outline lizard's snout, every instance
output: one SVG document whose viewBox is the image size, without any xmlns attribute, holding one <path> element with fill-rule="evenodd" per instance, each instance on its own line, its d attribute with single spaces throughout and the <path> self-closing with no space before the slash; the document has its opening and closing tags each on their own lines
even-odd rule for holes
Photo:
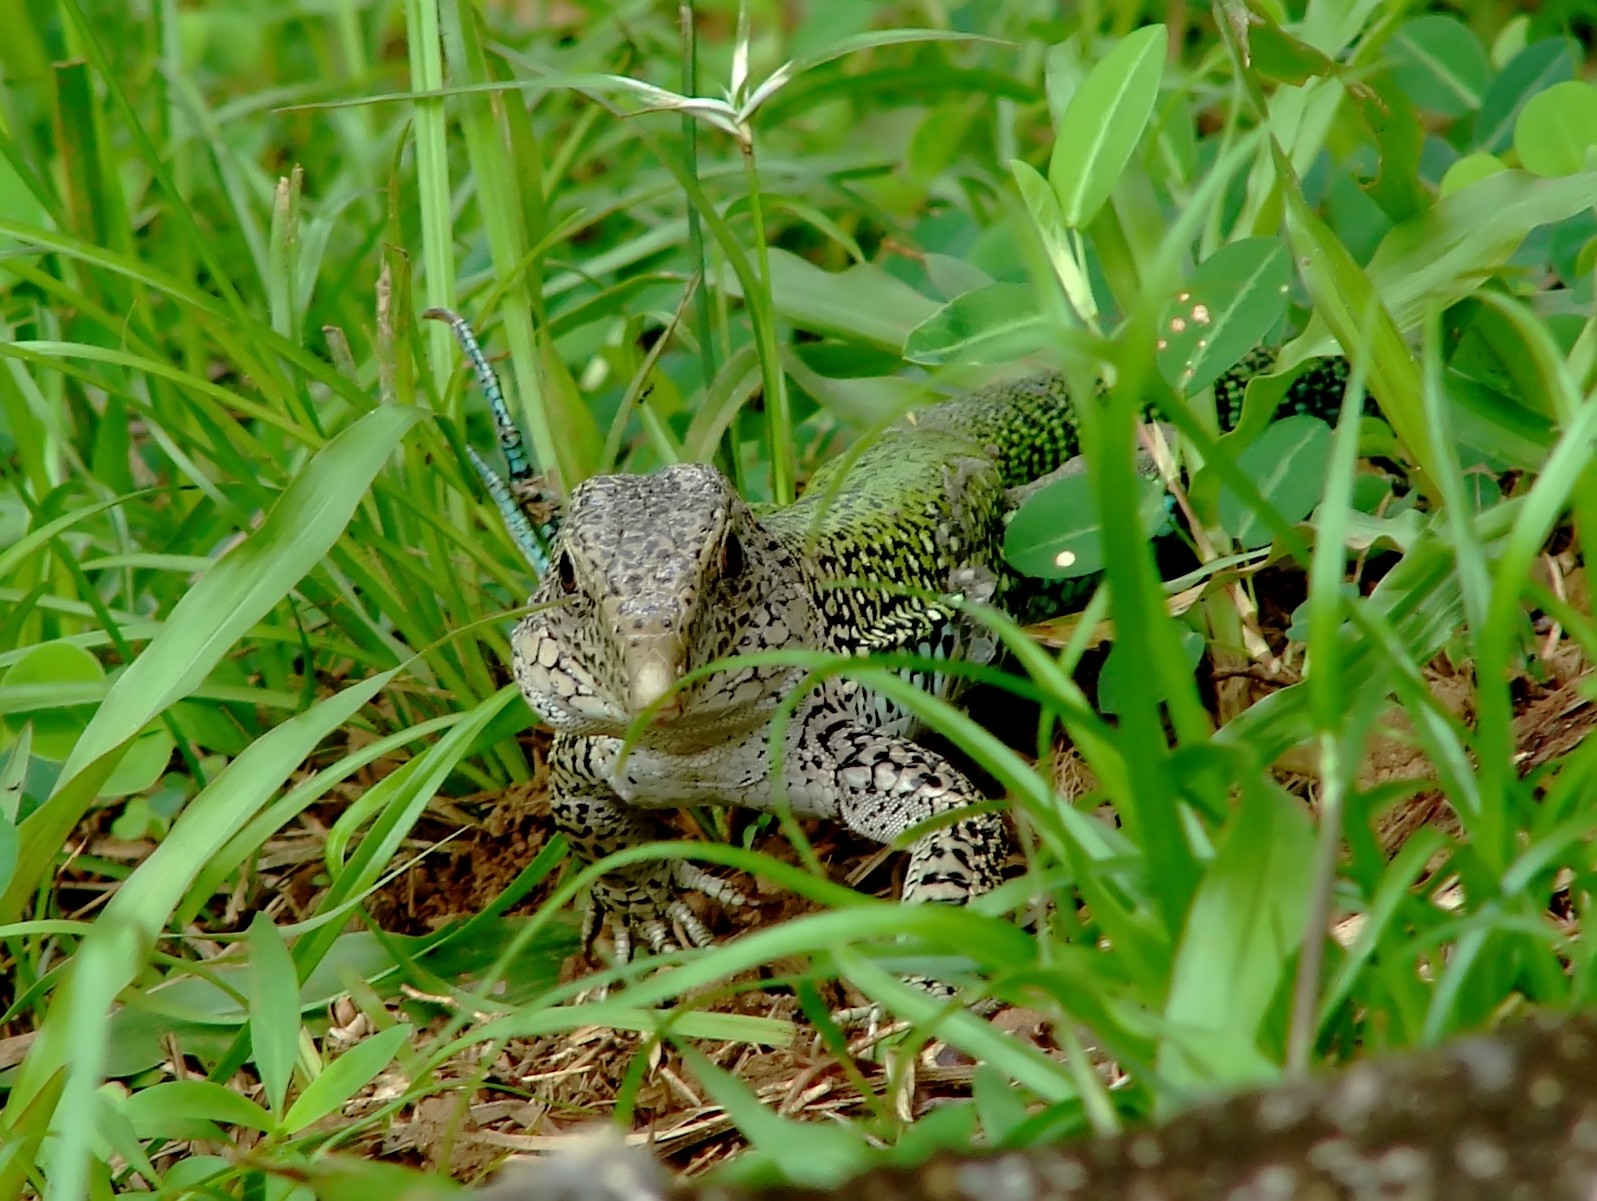
<svg viewBox="0 0 1597 1201">
<path fill-rule="evenodd" d="M 674 662 L 663 655 L 650 655 L 635 663 L 630 674 L 630 688 L 629 707 L 633 713 L 638 713 L 661 701 L 656 720 L 663 720 L 681 713 L 683 705 L 683 692 L 670 692 L 682 673 L 680 661 Z"/>
<path fill-rule="evenodd" d="M 623 606 L 618 616 L 624 684 L 629 711 L 634 715 L 658 703 L 657 720 L 666 720 L 681 713 L 684 699 L 682 693 L 673 689 L 684 673 L 687 655 L 680 613 L 658 611 L 663 606 L 652 606 L 650 612 L 642 605 Z"/>
</svg>

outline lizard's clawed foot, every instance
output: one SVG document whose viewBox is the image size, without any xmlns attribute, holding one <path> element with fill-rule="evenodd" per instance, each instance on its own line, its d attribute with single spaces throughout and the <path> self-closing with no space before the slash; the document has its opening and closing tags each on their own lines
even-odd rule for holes
<svg viewBox="0 0 1597 1201">
<path fill-rule="evenodd" d="M 847 1031 L 863 1031 L 862 1042 L 867 1045 L 907 1028 L 911 1023 L 890 1018 L 885 1008 L 879 1002 L 833 1010 L 830 1016 L 840 1029 Z M 903 982 L 939 1001 L 951 1001 L 957 994 L 957 990 L 946 982 L 925 976 L 902 977 Z M 964 1007 L 977 1016 L 988 1017 L 1003 1005 L 996 997 L 985 997 L 968 1004 Z"/>
<path fill-rule="evenodd" d="M 713 944 L 715 938 L 679 893 L 683 889 L 698 891 L 731 909 L 749 904 L 747 897 L 731 884 L 692 864 L 676 862 L 641 872 L 614 873 L 597 881 L 584 915 L 581 942 L 587 951 L 602 928 L 609 927 L 616 961 L 623 964 L 631 961 L 636 935 L 657 955 L 681 949 L 678 934 L 690 945 L 701 947 Z"/>
</svg>

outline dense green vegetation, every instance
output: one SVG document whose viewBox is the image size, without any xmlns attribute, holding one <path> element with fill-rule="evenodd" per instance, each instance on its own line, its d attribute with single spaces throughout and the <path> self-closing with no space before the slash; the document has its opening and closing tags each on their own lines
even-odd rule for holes
<svg viewBox="0 0 1597 1201">
<path fill-rule="evenodd" d="M 781 1171 L 816 1178 L 859 1159 L 870 1136 L 913 1152 L 974 1139 L 1021 1144 L 1159 1115 L 1194 1092 L 1479 1028 L 1520 1007 L 1588 1001 L 1595 965 L 1578 936 L 1593 865 L 1592 746 L 1550 733 L 1597 648 L 1583 561 L 1597 506 L 1593 269 L 1597 264 L 1597 101 L 1579 28 L 1559 6 L 1471 5 L 1465 17 L 1361 0 L 1216 7 L 1111 3 L 702 0 L 690 41 L 669 3 L 99 4 L 26 0 L 0 51 L 0 1196 L 100 1197 L 125 1188 L 257 1198 L 366 1189 L 383 1133 L 431 1096 L 450 1100 L 436 1144 L 388 1156 L 469 1175 L 485 1166 L 455 1145 L 471 1097 L 539 1094 L 498 1074 L 496 1052 L 596 1025 L 645 1034 L 607 1091 L 626 1122 L 661 1052 Z M 811 468 L 915 403 L 1046 364 L 1113 387 L 1082 411 L 1088 474 L 1016 522 L 1016 561 L 1103 569 L 1108 586 L 1042 644 L 999 622 L 1041 725 L 1001 737 L 931 701 L 924 712 L 1012 797 L 1035 871 L 967 913 L 873 903 L 807 868 L 711 840 L 691 852 L 813 898 L 819 912 L 698 951 L 561 983 L 579 877 L 550 888 L 563 848 L 545 846 L 478 913 L 400 937 L 372 914 L 382 890 L 424 868 L 423 817 L 534 779 L 537 735 L 507 676 L 507 618 L 531 585 L 465 454 L 494 436 L 447 328 L 418 318 L 432 304 L 464 311 L 496 357 L 539 460 L 562 478 L 716 457 L 754 498 L 787 498 Z M 789 1048 L 811 1022 L 855 1074 L 827 1012 L 837 976 L 915 1024 L 846 1125 L 778 1117 L 705 1044 Z M 1041 1011 L 1065 1056 L 904 989 L 896 972 L 929 955 L 963 968 L 973 988 Z M 967 1100 L 910 1122 L 893 1102 L 916 1047 L 933 1036 L 979 1059 Z M 1284 380 L 1340 347 L 1352 365 L 1341 422 L 1267 421 Z M 1178 504 L 1139 502 L 1137 413 L 1151 398 L 1174 425 L 1183 469 Z M 1239 430 L 1220 438 L 1210 383 L 1257 343 L 1285 345 L 1273 375 L 1250 386 Z M 1195 570 L 1166 587 L 1145 529 L 1177 527 Z M 804 1011 L 751 1002 L 769 963 Z M 1034 936 L 1009 913 L 1043 898 L 1057 903 Z M 1079 796 L 1055 790 L 1066 734 Z M 1093 1062 L 1131 1074 L 1114 1092 Z"/>
</svg>

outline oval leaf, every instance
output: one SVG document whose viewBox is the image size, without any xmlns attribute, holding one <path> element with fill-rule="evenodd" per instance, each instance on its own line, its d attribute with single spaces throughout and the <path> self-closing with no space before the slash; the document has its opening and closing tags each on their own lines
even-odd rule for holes
<svg viewBox="0 0 1597 1201">
<path fill-rule="evenodd" d="M 22 690 L 38 697 L 39 709 L 22 707 L 4 713 L 3 722 L 14 733 L 31 723 L 34 733 L 34 753 L 46 760 L 61 762 L 67 758 L 93 716 L 93 706 L 62 704 L 77 692 L 71 685 L 98 684 L 104 679 L 104 671 L 98 660 L 88 651 L 70 642 L 52 641 L 32 648 L 13 664 L 0 682 L 0 688 Z"/>
<path fill-rule="evenodd" d="M 164 1130 L 176 1124 L 200 1120 L 264 1131 L 271 1129 L 270 1120 L 261 1108 L 235 1090 L 204 1079 L 187 1079 L 155 1084 L 138 1090 L 122 1102 L 122 1112 L 144 1137 L 161 1136 Z"/>
<path fill-rule="evenodd" d="M 1026 498 L 1005 528 L 1004 555 L 1018 571 L 1042 579 L 1070 579 L 1102 571 L 1105 553 L 1098 514 L 1085 470 L 1061 476 Z M 1167 521 L 1166 492 L 1158 480 L 1145 478 L 1140 481 L 1138 510 L 1142 531 L 1149 537 L 1155 536 Z"/>
<path fill-rule="evenodd" d="M 98 792 L 101 797 L 112 798 L 142 793 L 154 786 L 168 767 L 175 744 L 171 735 L 164 727 L 157 724 L 133 741 Z"/>
<path fill-rule="evenodd" d="M 14 873 L 18 857 L 20 842 L 14 822 L 5 812 L 0 811 L 0 892 L 8 887 Z"/>
<path fill-rule="evenodd" d="M 914 327 L 935 311 L 936 303 L 873 263 L 858 263 L 840 272 L 830 272 L 793 253 L 774 246 L 768 249 L 771 287 L 776 311 L 799 327 L 819 334 L 834 334 L 848 341 L 874 344 L 897 353 Z M 742 296 L 741 283 L 733 275 L 726 284 L 729 295 Z"/>
<path fill-rule="evenodd" d="M 1132 667 L 1120 653 L 1118 642 L 1110 651 L 1102 666 L 1097 684 L 1097 709 L 1108 716 L 1124 713 L 1131 698 L 1148 686 L 1145 679 L 1128 677 Z M 1177 625 L 1177 637 L 1188 672 L 1195 671 L 1206 648 L 1205 639 L 1196 631 L 1184 625 Z"/>
<path fill-rule="evenodd" d="M 1557 84 L 1533 97 L 1525 103 L 1514 131 L 1514 146 L 1522 164 L 1530 172 L 1547 178 L 1571 175 L 1584 170 L 1597 142 L 1597 88 L 1583 81 L 1572 80 Z"/>
<path fill-rule="evenodd" d="M 1395 62 L 1393 72 L 1400 86 L 1417 107 L 1446 116 L 1460 116 L 1479 107 L 1491 67 L 1486 52 L 1471 30 L 1455 17 L 1432 14 L 1406 22 L 1393 39 L 1389 50 Z"/>
<path fill-rule="evenodd" d="M 1088 273 L 1082 266 L 1066 232 L 1058 198 L 1048 183 L 1033 167 L 1019 160 L 1012 160 L 1010 166 L 1014 180 L 1055 273 L 1075 313 L 1088 321 L 1098 316 L 1098 307 Z"/>
<path fill-rule="evenodd" d="M 1051 340 L 1052 325 L 1038 309 L 1033 289 L 1025 284 L 993 283 L 970 291 L 949 301 L 909 333 L 902 354 L 907 360 L 921 364 L 1009 362 L 1040 349 Z"/>
<path fill-rule="evenodd" d="M 1439 195 L 1445 198 L 1477 181 L 1507 169 L 1504 163 L 1493 154 L 1477 152 L 1459 158 L 1448 169 L 1439 184 Z"/>
<path fill-rule="evenodd" d="M 1286 521 L 1295 522 L 1308 515 L 1320 498 L 1330 460 L 1332 431 L 1324 421 L 1312 416 L 1289 416 L 1269 425 L 1259 438 L 1237 456 L 1237 466 L 1257 483 L 1260 491 Z M 1219 502 L 1219 524 L 1247 550 L 1269 544 L 1272 537 L 1268 526 L 1229 489 L 1222 490 Z"/>
<path fill-rule="evenodd" d="M 1575 65 L 1569 42 L 1563 38 L 1549 38 L 1526 47 L 1496 74 L 1486 88 L 1474 127 L 1475 144 L 1482 150 L 1495 155 L 1506 151 L 1512 144 L 1514 131 L 1523 107 L 1531 98 L 1557 84 L 1575 78 Z"/>
<path fill-rule="evenodd" d="M 1090 222 L 1107 198 L 1134 150 L 1155 105 L 1167 48 L 1167 35 L 1164 25 L 1149 25 L 1126 37 L 1095 66 L 1071 98 L 1058 128 L 1048 174 L 1066 224 L 1077 229 Z"/>
<path fill-rule="evenodd" d="M 1168 306 L 1161 323 L 1158 362 L 1161 374 L 1177 391 L 1190 392 L 1208 386 L 1258 345 L 1284 312 L 1291 279 L 1291 256 L 1284 242 L 1277 237 L 1247 238 L 1223 247 L 1197 267 L 1189 283 Z"/>
</svg>

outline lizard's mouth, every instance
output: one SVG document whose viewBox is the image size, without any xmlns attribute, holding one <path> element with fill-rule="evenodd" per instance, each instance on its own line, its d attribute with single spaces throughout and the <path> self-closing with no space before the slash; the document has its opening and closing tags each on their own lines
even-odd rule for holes
<svg viewBox="0 0 1597 1201">
<path fill-rule="evenodd" d="M 661 657 L 645 659 L 633 672 L 628 683 L 627 707 L 634 717 L 648 714 L 650 725 L 659 726 L 668 724 L 682 716 L 687 700 L 686 691 L 678 685 L 682 674 L 680 666 Z"/>
<path fill-rule="evenodd" d="M 679 689 L 657 702 L 649 713 L 649 724 L 655 727 L 662 727 L 672 725 L 683 716 L 685 705 L 685 693 Z M 645 711 L 641 709 L 636 711 L 641 713 Z"/>
</svg>

